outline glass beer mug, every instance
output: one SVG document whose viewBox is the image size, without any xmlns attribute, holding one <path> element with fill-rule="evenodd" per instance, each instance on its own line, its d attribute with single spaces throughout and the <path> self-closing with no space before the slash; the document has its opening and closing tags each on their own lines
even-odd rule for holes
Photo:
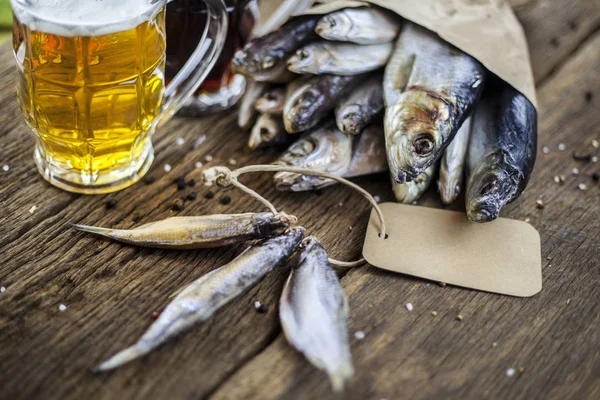
<svg viewBox="0 0 600 400">
<path fill-rule="evenodd" d="M 151 136 L 159 123 L 163 123 L 176 113 L 200 85 L 216 61 L 224 45 L 227 27 L 227 15 L 223 0 L 205 0 L 208 12 L 208 21 L 192 55 L 180 71 L 167 85 L 165 79 L 166 40 L 165 11 L 168 0 L 11 0 L 14 16 L 13 46 L 19 72 L 17 90 L 17 96 L 24 118 L 35 134 L 36 142 L 34 157 L 36 166 L 45 179 L 55 186 L 74 192 L 92 194 L 113 192 L 133 184 L 147 172 L 154 158 Z"/>
</svg>

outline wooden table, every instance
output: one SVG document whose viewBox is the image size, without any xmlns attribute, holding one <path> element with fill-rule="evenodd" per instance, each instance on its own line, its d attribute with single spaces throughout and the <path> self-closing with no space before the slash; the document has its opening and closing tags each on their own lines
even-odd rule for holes
<svg viewBox="0 0 600 400">
<path fill-rule="evenodd" d="M 8 43 L 0 49 L 0 164 L 10 166 L 9 172 L 0 171 L 0 286 L 7 288 L 0 296 L 0 399 L 28 398 L 49 399 L 165 399 L 332 398 L 329 381 L 286 344 L 278 321 L 277 300 L 289 271 L 286 266 L 271 273 L 259 285 L 230 303 L 208 321 L 142 359 L 111 373 L 94 375 L 89 368 L 135 341 L 152 322 L 151 314 L 164 308 L 172 291 L 232 259 L 242 247 L 182 252 L 140 249 L 100 240 L 70 229 L 71 222 L 126 228 L 170 216 L 260 210 L 261 206 L 236 191 L 218 192 L 213 200 L 203 199 L 208 189 L 197 185 L 198 198 L 177 214 L 169 210 L 173 200 L 183 195 L 172 182 L 178 175 L 199 179 L 201 171 L 193 166 L 206 155 L 214 156 L 213 166 L 233 158 L 241 165 L 272 161 L 275 152 L 251 153 L 245 148 L 247 136 L 236 127 L 234 111 L 202 119 L 174 119 L 155 138 L 157 158 L 150 174 L 158 179 L 151 186 L 141 183 L 121 192 L 104 196 L 79 196 L 53 188 L 40 178 L 32 163 L 33 140 L 19 114 L 13 91 L 15 75 Z M 539 150 L 537 166 L 527 191 L 505 210 L 504 216 L 529 221 L 542 234 L 543 290 L 532 298 L 515 298 L 450 287 L 366 267 L 340 273 L 351 303 L 350 332 L 364 331 L 365 339 L 350 341 L 357 373 L 342 398 L 361 399 L 515 398 L 600 399 L 600 187 L 589 177 L 600 165 L 572 160 L 571 151 L 600 153 L 589 144 L 600 137 L 600 13 L 598 1 L 580 0 L 512 1 L 528 35 L 539 96 Z M 243 179 L 253 188 L 273 199 L 280 208 L 299 216 L 307 228 L 325 242 L 332 256 L 349 260 L 359 256 L 369 208 L 360 196 L 338 185 L 321 193 L 281 194 L 273 190 L 269 173 Z M 356 180 L 385 201 L 392 198 L 386 174 Z M 429 207 L 441 207 L 437 194 L 432 190 L 419 204 Z M 255 312 L 254 301 L 270 305 L 266 315 Z M 562 187 L 552 180 L 557 174 L 568 177 Z M 116 209 L 107 210 L 105 204 L 111 198 L 118 202 Z M 207 140 L 195 149 L 191 144 L 203 134 Z M 219 200 L 226 194 L 232 197 L 231 205 L 222 205 Z M 535 208 L 538 197 L 547 204 L 543 211 Z M 168 174 L 162 169 L 167 162 L 174 168 Z M 406 302 L 415 304 L 412 313 L 405 309 Z M 587 191 L 578 190 L 578 183 L 587 183 Z M 574 166 L 580 169 L 580 176 L 571 176 Z M 184 146 L 174 143 L 179 136 L 185 140 Z M 559 143 L 567 145 L 564 152 L 556 150 Z M 506 376 L 509 368 L 517 370 L 513 376 Z M 543 154 L 541 147 L 548 146 L 550 154 Z M 461 323 L 455 317 L 460 313 L 465 317 Z"/>
</svg>

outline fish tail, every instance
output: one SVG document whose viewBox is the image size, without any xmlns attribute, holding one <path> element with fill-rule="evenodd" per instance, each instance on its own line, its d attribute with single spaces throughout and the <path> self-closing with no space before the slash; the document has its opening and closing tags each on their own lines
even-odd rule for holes
<svg viewBox="0 0 600 400">
<path fill-rule="evenodd" d="M 125 364 L 146 354 L 149 352 L 149 349 L 144 350 L 136 345 L 134 345 L 118 353 L 109 359 L 103 362 L 93 369 L 94 372 L 100 372 L 114 369 Z"/>
<path fill-rule="evenodd" d="M 91 233 L 97 234 L 103 236 L 109 237 L 109 234 L 114 232 L 115 230 L 113 229 L 97 227 L 84 225 L 74 224 L 72 224 L 72 227 L 78 230 Z"/>
<path fill-rule="evenodd" d="M 339 392 L 343 391 L 346 381 L 350 379 L 354 374 L 354 369 L 350 360 L 343 363 L 336 371 L 327 371 L 332 385 L 333 392 Z"/>
</svg>

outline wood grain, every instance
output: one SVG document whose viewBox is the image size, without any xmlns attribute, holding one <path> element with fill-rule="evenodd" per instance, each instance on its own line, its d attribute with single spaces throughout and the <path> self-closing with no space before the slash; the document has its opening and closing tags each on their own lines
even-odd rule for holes
<svg viewBox="0 0 600 400">
<path fill-rule="evenodd" d="M 45 183 L 34 169 L 31 155 L 33 140 L 22 121 L 14 97 L 13 57 L 7 44 L 0 49 L 0 163 L 11 166 L 8 172 L 0 171 L 0 285 L 7 288 L 0 296 L 0 399 L 129 398 L 331 398 L 328 381 L 287 345 L 279 327 L 276 304 L 289 269 L 281 268 L 205 322 L 141 360 L 112 373 L 94 375 L 88 370 L 115 352 L 133 343 L 151 323 L 151 313 L 163 309 L 173 291 L 233 258 L 243 247 L 179 252 L 134 248 L 94 238 L 69 229 L 72 222 L 126 228 L 169 216 L 262 210 L 260 206 L 235 191 L 217 193 L 213 200 L 203 199 L 209 189 L 197 185 L 198 198 L 178 214 L 170 210 L 171 202 L 188 191 L 178 191 L 173 182 L 178 175 L 199 179 L 200 171 L 193 164 L 209 154 L 216 159 L 207 165 L 219 165 L 234 157 L 240 166 L 271 161 L 275 152 L 252 153 L 245 148 L 247 136 L 235 126 L 235 112 L 199 119 L 175 119 L 153 138 L 158 156 L 150 173 L 158 179 L 151 186 L 140 183 L 119 193 L 102 196 L 80 196 L 60 191 Z M 539 83 L 540 146 L 550 146 L 551 154 L 541 154 L 530 187 L 518 201 L 508 207 L 505 216 L 529 220 L 543 234 L 544 290 L 532 299 L 517 299 L 432 284 L 368 267 L 340 273 L 352 304 L 350 331 L 364 330 L 366 339 L 351 342 L 357 374 L 345 396 L 349 398 L 600 398 L 599 254 L 599 191 L 589 177 L 599 166 L 572 161 L 570 150 L 591 151 L 590 139 L 600 138 L 598 105 L 600 64 L 597 6 L 590 1 L 521 2 L 517 11 L 528 34 L 536 78 Z M 283 194 L 273 191 L 269 174 L 256 174 L 243 180 L 288 212 L 297 215 L 308 230 L 323 239 L 333 257 L 351 259 L 359 256 L 369 207 L 358 195 L 338 185 L 321 193 Z M 385 201 L 392 198 L 386 173 L 355 181 Z M 421 203 L 426 206 L 441 207 L 433 189 Z M 270 306 L 268 314 L 258 314 L 252 305 L 256 299 Z M 552 177 L 563 174 L 568 178 L 564 187 L 554 184 Z M 568 20 L 576 15 L 578 29 L 569 34 Z M 536 210 L 535 201 L 540 195 L 547 204 L 545 210 Z M 508 378 L 505 369 L 522 367 L 526 370 Z M 560 38 L 559 48 L 547 44 L 553 33 Z M 115 209 L 107 210 L 104 203 L 111 198 L 119 202 Z M 218 201 L 226 193 L 234 200 L 225 207 Z M 205 142 L 195 149 L 192 143 L 204 134 Z M 403 305 L 410 300 L 416 309 L 410 314 Z M 573 166 L 582 169 L 579 178 L 570 175 Z M 589 184 L 586 192 L 576 190 L 580 181 Z M 167 175 L 162 168 L 166 162 L 174 168 Z M 567 152 L 555 151 L 560 142 L 567 146 Z M 459 312 L 466 316 L 462 323 L 454 319 Z M 185 138 L 182 147 L 175 144 L 177 137 Z M 28 211 L 33 204 L 38 208 L 32 215 Z M 593 93 L 587 102 L 585 92 Z"/>
</svg>

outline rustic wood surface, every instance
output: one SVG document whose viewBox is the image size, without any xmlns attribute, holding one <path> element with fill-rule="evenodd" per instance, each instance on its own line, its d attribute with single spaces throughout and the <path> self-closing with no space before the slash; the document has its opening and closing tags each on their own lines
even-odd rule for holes
<svg viewBox="0 0 600 400">
<path fill-rule="evenodd" d="M 118 193 L 102 196 L 80 196 L 55 189 L 40 178 L 32 163 L 33 140 L 21 118 L 13 94 L 15 76 L 9 44 L 0 49 L 0 165 L 9 165 L 10 171 L 0 171 L 0 285 L 7 289 L 0 294 L 0 399 L 166 399 L 333 398 L 328 380 L 285 343 L 277 317 L 277 300 L 289 271 L 285 266 L 268 275 L 260 284 L 219 311 L 214 317 L 145 357 L 114 372 L 96 375 L 89 369 L 136 340 L 152 322 L 151 314 L 164 308 L 172 291 L 232 259 L 243 246 L 183 252 L 132 248 L 73 231 L 68 225 L 78 223 L 125 228 L 174 215 L 169 205 L 184 194 L 172 182 L 179 175 L 199 179 L 201 171 L 193 166 L 209 153 L 217 166 L 234 157 L 240 165 L 272 161 L 276 152 L 250 153 L 245 147 L 247 136 L 235 126 L 235 112 L 199 119 L 173 119 L 154 139 L 157 157 L 150 174 L 158 179 L 151 186 L 140 183 Z M 539 96 L 539 149 L 537 166 L 527 191 L 505 210 L 504 216 L 523 220 L 528 218 L 542 235 L 543 292 L 527 300 L 449 287 L 367 267 L 339 272 L 351 304 L 350 333 L 362 330 L 366 338 L 350 342 L 357 374 L 341 398 L 363 399 L 504 398 L 599 399 L 600 395 L 600 186 L 590 178 L 600 165 L 572 160 L 571 151 L 600 153 L 590 145 L 592 139 L 600 139 L 600 5 L 590 0 L 512 1 L 528 35 Z M 358 195 L 338 185 L 322 192 L 291 195 L 274 192 L 268 173 L 243 178 L 250 186 L 275 201 L 278 207 L 299 216 L 304 225 L 323 240 L 333 257 L 352 259 L 360 255 L 369 207 Z M 203 199 L 208 188 L 197 186 L 198 198 L 176 215 L 262 210 L 259 205 L 236 191 L 218 192 L 213 200 Z M 384 201 L 392 198 L 386 174 L 355 180 Z M 430 207 L 442 207 L 436 193 L 432 189 L 419 204 Z M 267 314 L 257 314 L 252 303 L 257 300 L 270 306 Z M 566 175 L 566 183 L 560 187 L 553 180 L 554 175 Z M 231 205 L 222 205 L 219 200 L 224 194 L 232 197 Z M 106 210 L 105 201 L 117 199 L 117 208 Z M 206 141 L 196 149 L 191 144 L 203 134 Z M 547 204 L 543 211 L 535 208 L 538 197 Z M 174 167 L 168 174 L 162 170 L 167 162 Z M 403 307 L 408 302 L 415 304 L 411 313 Z M 577 190 L 579 182 L 587 184 L 587 191 Z M 185 138 L 185 145 L 174 144 L 177 137 Z M 570 173 L 576 166 L 582 172 L 577 177 Z M 511 377 L 505 373 L 510 367 L 518 371 Z M 565 143 L 566 151 L 558 152 L 558 143 Z M 549 146 L 550 154 L 543 154 L 542 146 Z"/>
</svg>

